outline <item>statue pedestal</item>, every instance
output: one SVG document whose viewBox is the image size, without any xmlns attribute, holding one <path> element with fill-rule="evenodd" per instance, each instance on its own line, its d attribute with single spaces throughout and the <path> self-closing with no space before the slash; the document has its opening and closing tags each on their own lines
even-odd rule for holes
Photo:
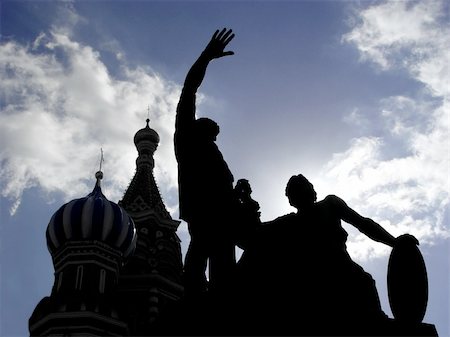
<svg viewBox="0 0 450 337">
<path fill-rule="evenodd" d="M 388 336 L 392 336 L 425 337 L 438 337 L 437 331 L 434 325 L 426 323 L 412 324 L 407 324 L 393 320 L 392 320 L 389 328 L 387 334 Z"/>
</svg>

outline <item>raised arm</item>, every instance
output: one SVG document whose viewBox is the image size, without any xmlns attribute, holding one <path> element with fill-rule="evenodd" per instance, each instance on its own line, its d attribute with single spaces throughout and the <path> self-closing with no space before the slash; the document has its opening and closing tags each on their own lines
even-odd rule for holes
<svg viewBox="0 0 450 337">
<path fill-rule="evenodd" d="M 220 31 L 216 30 L 207 46 L 193 65 L 189 71 L 185 80 L 184 86 L 184 90 L 191 91 L 195 93 L 201 84 L 203 80 L 207 67 L 210 61 L 214 59 L 235 54 L 231 51 L 223 51 L 227 45 L 234 37 L 231 29 L 228 30 L 225 28 Z"/>
<path fill-rule="evenodd" d="M 375 241 L 383 243 L 392 247 L 396 244 L 396 238 L 389 233 L 382 227 L 377 223 L 371 219 L 362 216 L 352 209 L 341 199 L 336 196 L 327 196 L 332 202 L 335 208 L 342 220 L 354 226 L 363 233 Z"/>
<path fill-rule="evenodd" d="M 195 95 L 204 78 L 208 64 L 214 59 L 235 54 L 231 51 L 223 51 L 227 45 L 235 36 L 230 28 L 229 31 L 225 28 L 220 31 L 216 30 L 207 46 L 193 65 L 189 71 L 186 77 L 177 109 L 177 113 L 176 128 L 180 127 L 184 123 L 188 123 L 195 120 Z"/>
</svg>

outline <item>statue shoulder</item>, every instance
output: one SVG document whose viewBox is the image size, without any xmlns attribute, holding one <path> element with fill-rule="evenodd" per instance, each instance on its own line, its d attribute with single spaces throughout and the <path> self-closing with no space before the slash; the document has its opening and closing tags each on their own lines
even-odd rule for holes
<svg viewBox="0 0 450 337">
<path fill-rule="evenodd" d="M 330 205 L 334 207 L 345 206 L 346 206 L 346 204 L 344 200 L 339 197 L 335 195 L 327 195 L 321 202 L 327 205 Z"/>
<path fill-rule="evenodd" d="M 340 215 L 343 211 L 347 209 L 348 207 L 345 201 L 339 197 L 335 195 L 327 195 L 322 201 L 318 202 L 317 201 L 318 206 L 320 205 L 322 213 L 340 217 Z"/>
<path fill-rule="evenodd" d="M 279 223 L 287 222 L 292 220 L 296 217 L 296 213 L 292 212 L 278 217 L 273 220 L 266 222 L 264 222 L 264 225 L 271 225 Z"/>
<path fill-rule="evenodd" d="M 277 230 L 281 229 L 284 225 L 291 223 L 295 220 L 296 216 L 296 213 L 288 213 L 290 214 L 283 215 L 278 217 L 273 220 L 264 222 L 260 226 L 262 230 L 268 230 L 270 231 L 272 229 Z"/>
</svg>

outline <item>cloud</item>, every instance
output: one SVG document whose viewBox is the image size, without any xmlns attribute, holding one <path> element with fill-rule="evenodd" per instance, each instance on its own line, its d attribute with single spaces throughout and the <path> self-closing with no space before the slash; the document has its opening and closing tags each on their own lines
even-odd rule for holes
<svg viewBox="0 0 450 337">
<path fill-rule="evenodd" d="M 358 108 L 354 108 L 348 115 L 344 116 L 344 122 L 358 127 L 359 129 L 366 130 L 370 127 L 369 122 L 369 120 L 360 112 Z"/>
<path fill-rule="evenodd" d="M 351 31 L 343 36 L 343 40 L 355 44 L 363 60 L 368 60 L 377 64 L 385 70 L 399 66 L 409 67 L 416 72 L 423 66 L 432 62 L 435 66 L 441 63 L 435 61 L 445 55 L 445 51 L 440 48 L 448 43 L 448 36 L 445 32 L 448 28 L 448 22 L 445 16 L 444 1 L 411 2 L 399 1 L 386 1 L 381 4 L 369 7 L 358 12 L 356 20 L 357 24 Z"/>
<path fill-rule="evenodd" d="M 134 132 L 145 126 L 146 110 L 150 106 L 150 125 L 160 134 L 161 143 L 155 154 L 155 175 L 163 195 L 171 195 L 176 192 L 176 163 L 173 151 L 172 139 L 176 106 L 180 91 L 179 86 L 166 80 L 151 69 L 142 67 L 130 68 L 122 64 L 118 77 L 113 77 L 97 51 L 92 47 L 81 43 L 71 36 L 70 29 L 53 27 L 49 32 L 39 34 L 31 45 L 22 45 L 12 40 L 0 45 L 0 98 L 2 103 L 0 117 L 0 139 L 2 146 L 0 153 L 1 170 L 0 175 L 0 187 L 1 195 L 12 200 L 11 215 L 19 208 L 21 197 L 26 189 L 37 186 L 49 194 L 56 192 L 61 193 L 66 200 L 87 194 L 94 187 L 94 174 L 99 164 L 100 146 L 105 151 L 104 176 L 104 190 L 109 199 L 116 201 L 121 198 L 134 172 L 137 153 L 133 143 Z M 177 207 L 176 197 L 165 202 L 170 210 L 175 211 Z M 71 21 L 78 21 L 73 13 Z"/>
<path fill-rule="evenodd" d="M 432 245 L 435 240 L 450 237 L 450 228 L 443 221 L 450 202 L 449 187 L 450 157 L 449 152 L 450 124 L 449 87 L 448 83 L 449 63 L 447 52 L 450 47 L 450 30 L 443 11 L 444 2 L 408 2 L 392 1 L 374 5 L 358 11 L 353 29 L 343 37 L 343 41 L 354 45 L 359 51 L 363 61 L 371 62 L 384 71 L 403 69 L 413 81 L 422 84 L 422 89 L 413 95 L 387 97 L 379 102 L 378 117 L 383 126 L 383 135 L 360 137 L 352 140 L 349 148 L 344 152 L 335 154 L 324 169 L 317 185 L 325 190 L 328 185 L 346 200 L 350 206 L 362 214 L 373 218 L 394 235 L 412 233 L 423 243 Z M 355 258 L 362 260 L 386 254 L 388 250 L 382 244 L 373 243 L 360 233 L 352 233 L 349 243 L 349 251 Z M 356 110 L 344 118 L 346 122 L 361 123 L 363 111 Z"/>
</svg>

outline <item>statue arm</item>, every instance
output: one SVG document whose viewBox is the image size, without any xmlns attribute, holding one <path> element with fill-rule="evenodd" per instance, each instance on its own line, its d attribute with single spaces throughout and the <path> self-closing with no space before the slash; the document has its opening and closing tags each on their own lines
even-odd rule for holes
<svg viewBox="0 0 450 337">
<path fill-rule="evenodd" d="M 195 99 L 196 93 L 204 78 L 208 64 L 214 59 L 235 54 L 231 51 L 223 51 L 227 45 L 234 37 L 231 29 L 228 30 L 224 28 L 220 31 L 216 30 L 207 46 L 192 66 L 186 77 L 179 102 L 177 107 L 176 124 L 176 129 L 179 130 L 179 127 L 191 122 L 195 121 Z"/>
<path fill-rule="evenodd" d="M 375 241 L 383 243 L 389 246 L 393 247 L 397 239 L 388 232 L 381 226 L 370 218 L 363 217 L 351 208 L 341 199 L 335 196 L 329 196 L 333 203 L 341 219 L 350 224 L 354 226 L 363 233 Z"/>
</svg>

